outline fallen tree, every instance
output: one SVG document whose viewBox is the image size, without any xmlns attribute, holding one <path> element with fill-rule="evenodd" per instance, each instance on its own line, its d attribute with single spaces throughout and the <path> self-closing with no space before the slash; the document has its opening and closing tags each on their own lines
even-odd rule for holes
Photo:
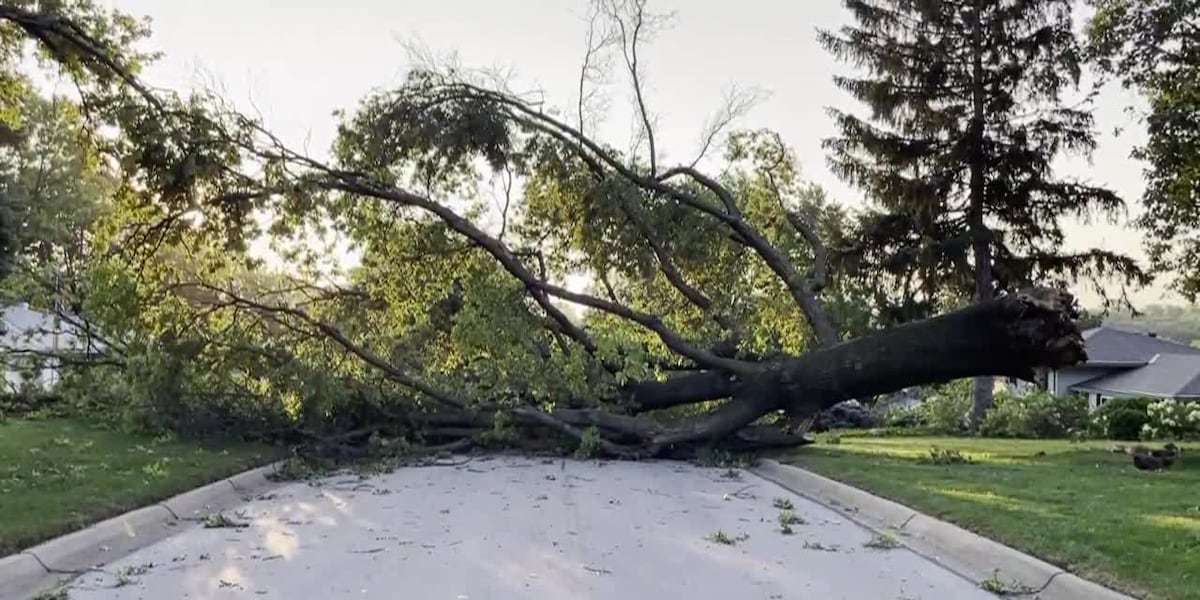
<svg viewBox="0 0 1200 600">
<path fill-rule="evenodd" d="M 656 22 L 639 2 L 596 2 L 583 69 L 576 123 L 543 109 L 542 101 L 457 68 L 419 67 L 399 89 L 374 94 L 341 123 L 331 160 L 318 160 L 287 146 L 262 123 L 207 99 L 185 102 L 154 92 L 82 28 L 10 7 L 0 13 L 63 56 L 85 56 L 81 69 L 108 74 L 95 102 L 125 137 L 111 148 L 133 182 L 142 222 L 115 241 L 122 251 L 161 257 L 165 246 L 179 255 L 215 239 L 241 239 L 254 215 L 270 215 L 274 236 L 300 242 L 297 256 L 322 257 L 302 235 L 307 227 L 329 228 L 363 252 L 363 264 L 336 286 L 294 274 L 282 283 L 232 282 L 201 266 L 166 271 L 148 298 L 182 298 L 196 311 L 172 333 L 170 348 L 189 348 L 185 361 L 246 346 L 213 341 L 247 315 L 261 325 L 243 331 L 273 362 L 253 371 L 269 401 L 295 383 L 281 375 L 279 345 L 296 361 L 310 360 L 348 381 L 384 380 L 405 395 L 360 420 L 300 433 L 318 447 L 357 448 L 383 431 L 438 447 L 460 449 L 497 440 L 528 447 L 543 439 L 567 439 L 601 454 L 624 457 L 683 455 L 713 444 L 739 450 L 805 444 L 802 419 L 843 400 L 876 396 L 905 387 L 977 376 L 1033 377 L 1036 369 L 1065 367 L 1084 359 L 1074 299 L 1066 291 L 1036 287 L 927 320 L 875 331 L 853 326 L 838 311 L 867 310 L 866 292 L 854 288 L 829 264 L 830 242 L 838 236 L 845 214 L 800 180 L 790 151 L 769 131 L 728 135 L 725 174 L 709 176 L 696 165 L 745 106 L 736 96 L 714 118 L 697 159 L 663 168 L 637 56 L 644 38 Z M 644 153 L 617 151 L 586 133 L 586 91 L 599 54 L 614 53 L 630 80 Z M 501 176 L 503 202 L 479 203 L 481 178 Z M 231 243 L 228 257 L 209 248 L 204 261 L 234 261 L 241 251 Z M 582 291 L 563 282 L 582 273 L 594 283 Z M 354 360 L 354 367 L 330 358 L 329 347 Z M 239 378 L 244 368 L 214 360 Z"/>
<path fill-rule="evenodd" d="M 495 428 L 497 415 L 505 415 L 515 425 L 554 431 L 582 439 L 584 428 L 595 428 L 597 448 L 605 454 L 626 457 L 689 454 L 698 447 L 716 444 L 739 450 L 801 445 L 808 441 L 802 432 L 753 424 L 767 414 L 790 407 L 811 414 L 847 399 L 871 397 L 907 387 L 983 375 L 1034 379 L 1036 369 L 1066 367 L 1085 360 L 1083 341 L 1074 319 L 1078 317 L 1072 295 L 1060 290 L 1036 288 L 919 322 L 890 328 L 792 358 L 780 359 L 739 371 L 710 371 L 673 380 L 635 383 L 623 389 L 625 411 L 609 408 L 543 410 L 535 406 L 480 403 L 422 383 L 346 337 L 334 327 L 296 309 L 264 305 L 226 292 L 229 304 L 257 310 L 279 319 L 293 319 L 325 335 L 398 382 L 440 401 L 444 409 L 422 417 L 424 434 L 450 444 L 473 439 Z M 729 398 L 713 409 L 688 418 L 660 419 L 631 413 L 704 402 L 716 398 Z"/>
</svg>

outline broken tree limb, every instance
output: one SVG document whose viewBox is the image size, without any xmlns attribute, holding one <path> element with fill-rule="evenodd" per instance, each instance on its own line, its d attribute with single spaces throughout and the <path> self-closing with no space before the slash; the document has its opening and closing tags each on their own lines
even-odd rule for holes
<svg viewBox="0 0 1200 600">
<path fill-rule="evenodd" d="M 1081 334 L 1073 321 L 1077 316 L 1073 297 L 1064 291 L 1039 288 L 968 307 L 935 318 L 884 330 L 789 360 L 764 365 L 758 373 L 744 376 L 732 383 L 732 399 L 708 414 L 662 423 L 646 442 L 659 448 L 702 441 L 711 441 L 730 436 L 773 410 L 788 408 L 811 414 L 847 399 L 872 397 L 907 387 L 980 376 L 1007 376 L 1030 379 L 1038 367 L 1059 368 L 1086 360 Z M 708 379 L 709 389 L 691 377 L 693 397 L 711 397 L 724 388 L 715 377 Z"/>
<path fill-rule="evenodd" d="M 353 343 L 335 327 L 294 308 L 270 306 L 225 292 L 229 301 L 255 310 L 292 318 L 341 344 L 354 356 L 409 388 L 434 396 L 448 411 L 427 417 L 425 424 L 443 440 L 457 434 L 473 436 L 494 424 L 494 415 L 504 412 L 515 426 L 556 433 L 578 440 L 588 439 L 587 430 L 594 430 L 594 447 L 604 455 L 631 458 L 677 453 L 690 447 L 724 442 L 736 447 L 764 447 L 806 443 L 803 433 L 747 428 L 761 417 L 779 409 L 808 415 L 846 399 L 870 397 L 911 386 L 979 376 L 1008 376 L 1030 378 L 1038 367 L 1060 368 L 1085 360 L 1082 338 L 1074 321 L 1077 316 L 1072 295 L 1058 290 L 1036 289 L 971 306 L 931 319 L 883 330 L 794 358 L 784 358 L 756 365 L 753 371 L 732 374 L 715 370 L 667 381 L 636 384 L 626 390 L 641 409 L 728 398 L 716 406 L 692 416 L 669 419 L 647 414 L 623 414 L 621 398 L 613 398 L 611 404 L 590 408 L 543 409 L 534 404 L 485 404 L 451 395 L 390 364 L 387 359 Z"/>
</svg>

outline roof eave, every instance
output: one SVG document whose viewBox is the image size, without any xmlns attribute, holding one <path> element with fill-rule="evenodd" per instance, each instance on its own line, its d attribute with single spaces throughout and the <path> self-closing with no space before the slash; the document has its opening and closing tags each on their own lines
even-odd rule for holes
<svg viewBox="0 0 1200 600">
<path fill-rule="evenodd" d="M 1153 392 L 1149 392 L 1137 390 L 1120 390 L 1094 387 L 1090 386 L 1076 385 L 1068 388 L 1069 390 L 1079 392 L 1103 394 L 1114 394 L 1130 396 L 1152 397 L 1154 398 L 1187 400 L 1200 399 L 1200 395 Z"/>
<path fill-rule="evenodd" d="M 1077 365 L 1073 365 L 1073 367 L 1122 367 L 1133 368 L 1146 366 L 1150 363 L 1144 361 L 1138 362 L 1108 361 L 1087 361 Z"/>
</svg>

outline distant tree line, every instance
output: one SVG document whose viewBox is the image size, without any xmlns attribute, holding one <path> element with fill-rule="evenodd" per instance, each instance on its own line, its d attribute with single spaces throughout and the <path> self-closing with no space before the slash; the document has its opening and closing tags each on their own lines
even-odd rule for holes
<svg viewBox="0 0 1200 600">
<path fill-rule="evenodd" d="M 1103 319 L 1105 325 L 1132 331 L 1153 332 L 1165 338 L 1200 346 L 1200 307 L 1180 305 L 1151 305 L 1140 309 L 1138 314 L 1134 315 L 1129 312 L 1120 312 L 1111 314 Z"/>
</svg>

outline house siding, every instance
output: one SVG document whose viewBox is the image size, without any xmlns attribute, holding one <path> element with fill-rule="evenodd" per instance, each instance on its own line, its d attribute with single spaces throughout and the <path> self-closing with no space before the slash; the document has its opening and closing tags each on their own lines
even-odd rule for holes
<svg viewBox="0 0 1200 600">
<path fill-rule="evenodd" d="M 1057 396 L 1070 395 L 1070 387 L 1082 382 L 1113 372 L 1113 369 L 1100 367 L 1072 367 L 1055 371 L 1049 379 L 1050 391 Z"/>
<path fill-rule="evenodd" d="M 49 389 L 57 385 L 60 377 L 58 360 L 48 357 L 40 361 L 19 351 L 31 351 L 45 353 L 53 353 L 67 351 L 82 351 L 84 347 L 83 339 L 75 335 L 53 315 L 31 309 L 26 303 L 0 308 L 0 367 L 3 371 L 3 378 L 0 382 L 4 392 L 17 392 L 28 387 Z M 35 372 L 30 373 L 30 366 L 40 363 L 41 368 Z"/>
</svg>

